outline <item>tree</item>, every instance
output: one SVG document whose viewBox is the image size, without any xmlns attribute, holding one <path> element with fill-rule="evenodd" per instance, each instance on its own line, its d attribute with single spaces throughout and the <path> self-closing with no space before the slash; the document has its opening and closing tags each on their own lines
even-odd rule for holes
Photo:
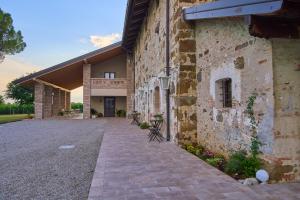
<svg viewBox="0 0 300 200">
<path fill-rule="evenodd" d="M 11 82 L 7 85 L 7 89 L 5 92 L 6 97 L 12 99 L 17 103 L 22 105 L 25 104 L 33 104 L 34 99 L 33 94 L 33 90 L 25 88 L 19 85 L 14 84 L 13 80 L 12 82 Z"/>
<path fill-rule="evenodd" d="M 12 19 L 10 14 L 5 12 L 0 9 L 0 64 L 4 59 L 6 54 L 7 55 L 12 55 L 19 52 L 23 51 L 26 46 L 26 44 L 23 40 L 23 35 L 22 37 L 21 31 L 15 31 L 13 25 L 13 19 Z"/>
<path fill-rule="evenodd" d="M 4 104 L 5 103 L 4 98 L 1 94 L 0 96 L 0 104 Z"/>
</svg>

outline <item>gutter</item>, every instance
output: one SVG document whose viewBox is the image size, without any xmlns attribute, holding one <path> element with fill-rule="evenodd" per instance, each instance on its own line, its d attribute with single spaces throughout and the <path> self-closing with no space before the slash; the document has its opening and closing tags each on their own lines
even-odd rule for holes
<svg viewBox="0 0 300 200">
<path fill-rule="evenodd" d="M 234 16 L 257 15 L 270 14 L 281 10 L 284 4 L 284 0 L 227 0 L 222 0 L 210 3 L 206 3 L 187 8 L 184 9 L 184 20 L 189 20 L 208 19 L 213 18 L 230 17 Z"/>
</svg>

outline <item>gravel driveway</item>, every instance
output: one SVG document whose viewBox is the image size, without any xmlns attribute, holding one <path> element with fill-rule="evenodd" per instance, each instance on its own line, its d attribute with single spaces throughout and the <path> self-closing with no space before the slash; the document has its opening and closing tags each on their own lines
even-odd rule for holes
<svg viewBox="0 0 300 200">
<path fill-rule="evenodd" d="M 43 200 L 50 199 L 87 199 L 88 193 L 92 178 L 101 141 L 103 136 L 105 120 L 51 120 L 39 121 L 32 120 L 0 125 L 0 199 L 39 199 Z M 66 150 L 61 148 L 62 145 L 68 145 Z M 70 145 L 75 145 L 72 149 Z"/>
</svg>

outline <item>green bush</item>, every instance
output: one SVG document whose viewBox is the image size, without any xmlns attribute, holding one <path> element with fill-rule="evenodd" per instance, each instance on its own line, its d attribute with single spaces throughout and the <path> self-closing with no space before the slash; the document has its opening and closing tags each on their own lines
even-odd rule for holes
<svg viewBox="0 0 300 200">
<path fill-rule="evenodd" d="M 32 104 L 21 104 L 23 105 L 15 104 L 0 104 L 0 115 L 13 114 L 33 114 L 34 112 L 34 105 Z"/>
<path fill-rule="evenodd" d="M 97 115 L 99 113 L 93 108 L 90 109 L 91 115 Z"/>
<path fill-rule="evenodd" d="M 215 157 L 213 158 L 209 158 L 205 161 L 212 166 L 213 166 L 221 170 L 224 168 L 224 164 L 225 162 L 224 158 L 219 157 Z"/>
<path fill-rule="evenodd" d="M 151 126 L 146 122 L 141 122 L 143 123 L 139 123 L 141 124 L 139 125 L 141 129 L 147 129 Z"/>
<path fill-rule="evenodd" d="M 260 169 L 261 165 L 260 159 L 255 156 L 252 155 L 248 156 L 247 155 L 245 151 L 240 151 L 233 153 L 230 157 L 225 168 L 225 172 L 233 176 L 241 178 L 255 177 L 255 175 L 256 171 Z"/>
<path fill-rule="evenodd" d="M 117 114 L 118 117 L 126 117 L 126 111 L 124 110 L 117 110 L 116 114 Z"/>
<path fill-rule="evenodd" d="M 200 145 L 195 146 L 191 144 L 189 144 L 185 146 L 185 149 L 189 152 L 199 157 L 201 156 L 204 150 L 204 148 Z"/>
<path fill-rule="evenodd" d="M 76 103 L 72 102 L 71 105 L 71 109 L 74 110 L 80 110 L 78 111 L 83 112 L 83 103 Z"/>
</svg>

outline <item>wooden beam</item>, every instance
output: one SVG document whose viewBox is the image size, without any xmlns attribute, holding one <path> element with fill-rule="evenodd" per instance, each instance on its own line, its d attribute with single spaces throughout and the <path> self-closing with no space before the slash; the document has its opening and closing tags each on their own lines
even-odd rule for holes
<svg viewBox="0 0 300 200">
<path fill-rule="evenodd" d="M 71 91 L 67 89 L 56 85 L 42 80 L 35 78 L 33 78 L 34 81 L 47 85 L 53 87 L 67 92 L 71 92 Z"/>
</svg>

